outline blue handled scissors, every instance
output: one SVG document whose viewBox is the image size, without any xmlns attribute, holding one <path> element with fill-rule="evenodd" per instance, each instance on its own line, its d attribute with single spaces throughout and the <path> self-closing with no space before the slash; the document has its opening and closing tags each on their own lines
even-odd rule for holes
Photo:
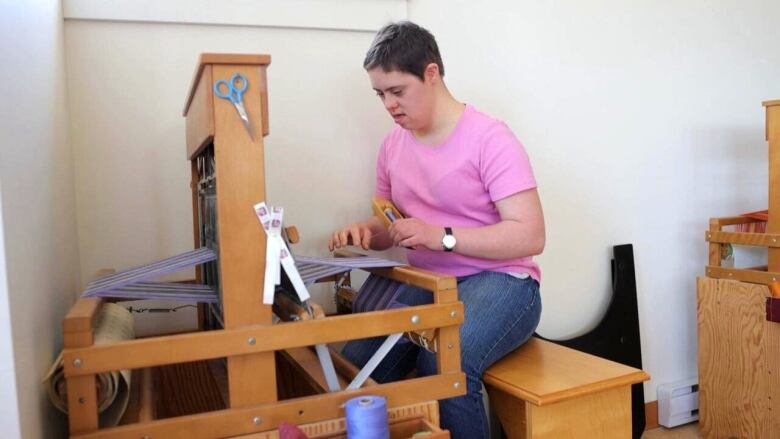
<svg viewBox="0 0 780 439">
<path fill-rule="evenodd" d="M 215 96 L 228 100 L 233 103 L 251 139 L 254 139 L 254 132 L 243 102 L 243 95 L 248 86 L 248 82 L 245 76 L 238 72 L 233 74 L 230 80 L 219 80 L 215 81 L 213 88 Z M 223 92 L 219 89 L 223 86 L 227 89 L 227 92 Z"/>
</svg>

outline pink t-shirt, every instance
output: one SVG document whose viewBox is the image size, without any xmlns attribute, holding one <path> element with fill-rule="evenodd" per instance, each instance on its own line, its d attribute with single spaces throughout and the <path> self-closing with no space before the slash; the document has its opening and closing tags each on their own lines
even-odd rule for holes
<svg viewBox="0 0 780 439">
<path fill-rule="evenodd" d="M 537 187 L 528 157 L 522 144 L 504 123 L 480 112 L 467 104 L 452 134 L 440 145 L 432 146 L 418 142 L 410 131 L 397 127 L 386 136 L 379 153 L 377 167 L 376 195 L 392 200 L 404 216 L 417 218 L 431 225 L 470 228 L 496 224 L 501 220 L 495 202 L 513 194 Z M 496 271 L 530 276 L 540 281 L 540 269 L 531 257 L 504 260 L 486 259 L 462 255 L 455 252 L 434 251 L 424 248 L 407 252 L 409 263 L 415 267 L 462 277 L 484 271 Z"/>
</svg>

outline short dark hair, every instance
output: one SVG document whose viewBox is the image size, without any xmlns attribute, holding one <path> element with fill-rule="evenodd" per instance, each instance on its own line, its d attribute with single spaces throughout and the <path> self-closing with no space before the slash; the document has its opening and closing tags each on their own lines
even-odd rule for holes
<svg viewBox="0 0 780 439">
<path fill-rule="evenodd" d="M 366 55 L 363 66 L 367 71 L 376 67 L 381 67 L 385 72 L 394 71 L 406 72 L 414 75 L 424 81 L 424 71 L 427 65 L 435 62 L 439 68 L 440 75 L 444 77 L 444 67 L 438 47 L 434 37 L 429 31 L 412 22 L 406 20 L 386 25 L 378 31 Z"/>
</svg>

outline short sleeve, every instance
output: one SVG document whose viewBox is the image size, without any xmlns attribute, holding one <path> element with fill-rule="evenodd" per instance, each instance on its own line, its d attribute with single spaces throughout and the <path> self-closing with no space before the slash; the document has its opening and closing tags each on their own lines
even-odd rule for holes
<svg viewBox="0 0 780 439">
<path fill-rule="evenodd" d="M 486 134 L 484 139 L 481 143 L 480 172 L 484 187 L 489 194 L 492 201 L 497 201 L 519 192 L 535 188 L 537 185 L 528 156 L 523 145 L 503 122 L 497 122 Z"/>
<path fill-rule="evenodd" d="M 375 195 L 387 199 L 391 199 L 391 187 L 388 169 L 388 162 L 387 139 L 385 139 L 380 148 L 377 160 L 376 169 L 376 178 Z"/>
</svg>

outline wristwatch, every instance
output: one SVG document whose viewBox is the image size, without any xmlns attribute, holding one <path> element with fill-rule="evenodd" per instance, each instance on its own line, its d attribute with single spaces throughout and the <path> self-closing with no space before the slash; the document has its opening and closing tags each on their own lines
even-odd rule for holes
<svg viewBox="0 0 780 439">
<path fill-rule="evenodd" d="M 452 233 L 452 227 L 444 227 L 445 234 L 442 240 L 442 246 L 445 252 L 451 252 L 454 248 L 456 244 L 456 239 Z"/>
</svg>

